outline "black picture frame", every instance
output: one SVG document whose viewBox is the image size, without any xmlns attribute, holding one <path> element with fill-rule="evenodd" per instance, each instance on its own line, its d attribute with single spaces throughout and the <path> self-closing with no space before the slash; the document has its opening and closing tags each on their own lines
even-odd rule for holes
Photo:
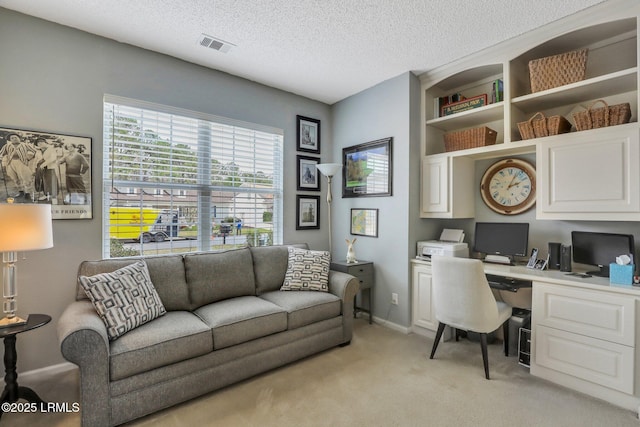
<svg viewBox="0 0 640 427">
<path fill-rule="evenodd" d="M 363 208 L 351 208 L 350 213 L 350 234 L 353 235 L 373 237 L 378 237 L 378 213 L 379 209 Z"/>
<path fill-rule="evenodd" d="M 296 230 L 301 230 L 320 229 L 320 196 L 306 195 L 296 195 Z"/>
<path fill-rule="evenodd" d="M 307 152 L 311 153 L 320 154 L 321 130 L 321 121 L 316 119 L 298 115 L 296 116 L 297 130 L 297 151 Z"/>
<path fill-rule="evenodd" d="M 342 194 L 343 198 L 354 197 L 392 196 L 392 137 L 389 137 L 353 146 L 343 148 Z"/>
<path fill-rule="evenodd" d="M 297 170 L 297 190 L 302 191 L 320 191 L 320 186 L 321 178 L 319 172 L 315 166 L 320 163 L 320 158 L 298 155 L 296 156 Z"/>
<path fill-rule="evenodd" d="M 2 165 L 0 178 L 3 182 L 0 186 L 0 200 L 4 202 L 10 198 L 16 203 L 28 203 L 51 204 L 52 219 L 92 219 L 92 194 L 91 190 L 92 158 L 92 138 L 55 133 L 51 132 L 0 127 L 0 160 Z M 25 144 L 18 150 L 11 150 L 10 145 L 18 145 Z"/>
</svg>

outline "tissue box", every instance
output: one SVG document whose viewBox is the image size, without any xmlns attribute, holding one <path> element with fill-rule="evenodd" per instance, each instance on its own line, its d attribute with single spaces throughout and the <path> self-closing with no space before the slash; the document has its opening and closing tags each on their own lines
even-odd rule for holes
<svg viewBox="0 0 640 427">
<path fill-rule="evenodd" d="M 615 284 L 632 285 L 633 281 L 634 265 L 632 264 L 624 265 L 620 265 L 615 263 L 611 263 L 609 268 L 610 270 L 610 283 Z"/>
</svg>

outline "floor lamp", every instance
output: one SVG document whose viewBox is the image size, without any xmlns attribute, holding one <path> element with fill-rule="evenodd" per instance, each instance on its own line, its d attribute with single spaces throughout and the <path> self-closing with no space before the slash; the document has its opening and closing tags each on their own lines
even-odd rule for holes
<svg viewBox="0 0 640 427">
<path fill-rule="evenodd" d="M 332 196 L 331 187 L 332 177 L 338 173 L 342 168 L 342 164 L 336 163 L 328 163 L 324 164 L 317 164 L 316 167 L 323 175 L 327 177 L 328 183 L 327 195 L 328 213 L 329 242 L 329 249 L 330 255 L 332 252 L 332 238 L 331 215 L 331 210 Z"/>
<path fill-rule="evenodd" d="M 18 252 L 49 248 L 53 246 L 51 204 L 16 204 L 9 202 L 0 205 L 0 250 L 3 254 L 3 309 L 5 316 L 0 322 L 0 328 L 24 324 L 27 320 L 16 316 L 17 306 L 17 270 L 16 263 L 18 259 Z"/>
</svg>

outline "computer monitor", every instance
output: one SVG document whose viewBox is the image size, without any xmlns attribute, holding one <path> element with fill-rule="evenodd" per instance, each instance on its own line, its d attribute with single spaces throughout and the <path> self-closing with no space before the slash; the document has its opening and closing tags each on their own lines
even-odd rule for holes
<svg viewBox="0 0 640 427">
<path fill-rule="evenodd" d="M 600 270 L 587 272 L 590 274 L 605 277 L 609 277 L 609 264 L 614 263 L 617 256 L 625 254 L 629 254 L 633 256 L 635 264 L 635 252 L 634 239 L 633 235 L 627 234 L 602 233 L 596 232 L 572 231 L 571 236 L 572 241 L 573 261 L 577 263 L 598 266 Z"/>
<path fill-rule="evenodd" d="M 474 251 L 486 254 L 485 261 L 490 262 L 507 263 L 511 263 L 514 256 L 527 256 L 529 223 L 489 222 L 477 222 L 475 226 L 474 247 Z"/>
</svg>

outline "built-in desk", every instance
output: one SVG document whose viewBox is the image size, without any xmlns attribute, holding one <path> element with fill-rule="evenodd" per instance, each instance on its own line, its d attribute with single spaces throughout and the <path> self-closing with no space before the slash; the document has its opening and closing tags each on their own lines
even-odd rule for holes
<svg viewBox="0 0 640 427">
<path fill-rule="evenodd" d="M 610 284 L 609 279 L 595 276 L 584 278 L 568 275 L 564 272 L 553 270 L 540 271 L 520 266 L 513 266 L 484 263 L 484 269 L 487 274 L 499 275 L 532 281 L 531 296 L 532 323 L 530 373 L 534 375 L 604 400 L 630 410 L 639 411 L 640 405 L 640 368 L 640 352 L 635 348 L 640 339 L 640 328 L 636 328 L 636 314 L 640 301 L 640 287 Z M 435 331 L 437 323 L 431 297 L 432 283 L 430 262 L 415 259 L 411 260 L 413 300 L 412 329 L 419 333 L 424 330 Z M 511 292 L 500 291 L 503 297 Z"/>
</svg>

